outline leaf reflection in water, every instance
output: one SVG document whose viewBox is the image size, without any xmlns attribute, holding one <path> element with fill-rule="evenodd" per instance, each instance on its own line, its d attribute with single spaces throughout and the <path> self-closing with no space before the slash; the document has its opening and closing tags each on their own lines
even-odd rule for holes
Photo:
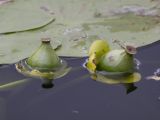
<svg viewBox="0 0 160 120">
<path fill-rule="evenodd" d="M 9 67 L 10 64 L 0 64 L 0 69 L 2 69 L 8 67 Z"/>
<path fill-rule="evenodd" d="M 0 91 L 10 90 L 18 87 L 19 86 L 25 85 L 27 83 L 31 81 L 31 79 L 30 78 L 26 78 L 26 79 L 19 80 L 5 84 L 0 85 Z"/>
<path fill-rule="evenodd" d="M 103 75 L 99 73 L 97 74 L 92 74 L 91 77 L 93 80 L 106 84 L 121 84 L 125 87 L 126 91 L 127 95 L 128 94 L 131 92 L 132 92 L 138 88 L 134 85 L 135 82 L 139 82 L 141 79 L 141 74 L 137 72 L 134 72 L 134 73 L 126 75 Z"/>
<path fill-rule="evenodd" d="M 140 73 L 136 72 L 133 73 L 128 75 L 121 75 L 123 76 L 117 75 L 104 75 L 97 73 L 99 74 L 94 74 L 91 76 L 94 80 L 104 83 L 109 84 L 113 84 L 128 83 L 133 83 L 137 82 L 141 80 L 141 76 Z"/>
<path fill-rule="evenodd" d="M 63 84 L 58 87 L 53 88 L 53 90 L 46 92 L 48 93 L 42 94 L 39 96 L 34 98 L 36 99 L 33 99 L 29 106 L 32 106 L 34 103 L 34 105 L 46 100 L 47 98 L 62 91 L 64 91 L 64 90 L 76 85 L 84 81 L 84 80 L 88 80 L 86 79 L 90 77 L 90 75 L 88 74 L 84 74 L 83 76 L 75 78 L 76 79 L 68 80 L 69 81 Z"/>
</svg>

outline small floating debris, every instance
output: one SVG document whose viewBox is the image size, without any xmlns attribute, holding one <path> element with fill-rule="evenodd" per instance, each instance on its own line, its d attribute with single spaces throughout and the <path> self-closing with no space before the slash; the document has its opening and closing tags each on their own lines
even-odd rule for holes
<svg viewBox="0 0 160 120">
<path fill-rule="evenodd" d="M 55 79 L 62 77 L 67 74 L 70 70 L 72 68 L 68 67 L 67 66 L 67 62 L 64 60 L 59 58 L 56 54 L 50 43 L 50 38 L 42 38 L 42 42 L 41 45 L 29 58 L 22 60 L 15 64 L 17 71 L 23 74 L 24 75 L 31 77 L 40 78 L 44 80 L 44 82 L 42 86 L 46 88 L 50 88 L 53 87 L 52 82 Z"/>
<path fill-rule="evenodd" d="M 68 40 L 69 38 L 69 41 L 73 43 L 72 46 L 73 47 L 78 46 L 82 44 L 85 44 L 85 41 L 88 36 L 84 30 L 83 32 L 83 28 L 79 27 L 74 27 L 72 28 L 68 28 L 64 30 L 63 35 L 65 35 Z"/>
<path fill-rule="evenodd" d="M 160 81 L 160 68 L 158 68 L 154 73 L 153 75 L 146 77 L 146 79 L 151 80 Z"/>
<path fill-rule="evenodd" d="M 151 80 L 151 79 L 156 81 L 160 81 L 160 77 L 153 75 L 154 76 L 149 76 L 145 79 Z"/>
<path fill-rule="evenodd" d="M 150 16 L 154 17 L 159 16 L 159 11 L 157 10 L 160 10 L 156 7 L 159 5 L 151 7 L 150 8 L 144 7 L 137 5 L 129 5 L 127 6 L 123 6 L 118 9 L 110 9 L 109 12 L 105 10 L 101 11 L 95 11 L 94 16 L 95 17 L 99 17 L 97 18 L 104 17 L 113 16 L 117 15 L 132 14 L 140 16 Z"/>
<path fill-rule="evenodd" d="M 40 9 L 51 14 L 52 15 L 56 14 L 51 10 L 51 8 L 50 10 L 48 6 L 40 6 Z"/>
<path fill-rule="evenodd" d="M 79 114 L 79 111 L 77 110 L 73 110 L 72 113 L 75 114 Z"/>
<path fill-rule="evenodd" d="M 137 59 L 135 57 L 134 62 L 136 65 L 137 66 L 135 66 L 137 70 L 139 70 L 141 65 L 141 62 Z"/>
</svg>

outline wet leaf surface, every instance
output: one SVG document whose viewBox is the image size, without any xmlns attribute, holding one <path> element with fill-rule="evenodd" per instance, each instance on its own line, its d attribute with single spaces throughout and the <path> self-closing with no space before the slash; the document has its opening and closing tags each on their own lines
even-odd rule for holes
<svg viewBox="0 0 160 120">
<path fill-rule="evenodd" d="M 109 41 L 111 48 L 115 48 L 119 47 L 112 42 L 116 39 L 126 43 L 133 43 L 137 47 L 143 46 L 152 43 L 160 39 L 159 28 L 159 12 L 159 1 L 154 1 L 146 0 L 145 2 L 140 0 L 129 1 L 123 0 L 119 3 L 117 3 L 111 0 L 106 1 L 102 0 L 99 1 L 95 0 L 87 0 L 83 1 L 75 0 L 34 0 L 14 0 L 14 1 L 0 6 L 0 13 L 3 13 L 0 20 L 0 31 L 1 33 L 16 32 L 16 33 L 12 34 L 6 34 L 0 36 L 0 63 L 13 63 L 19 60 L 27 57 L 38 47 L 40 38 L 44 36 L 50 37 L 54 40 L 53 44 L 56 49 L 56 46 L 62 46 L 57 49 L 57 54 L 61 56 L 73 56 L 78 57 L 87 56 L 87 52 L 89 47 L 94 40 L 98 39 L 104 39 Z M 55 17 L 55 22 L 50 22 L 54 19 Z M 25 32 L 17 32 L 15 31 L 23 31 Z M 26 30 L 31 30 L 29 31 L 24 31 Z"/>
<path fill-rule="evenodd" d="M 33 0 L 15 0 L 13 1 L 8 3 L 0 6 L 0 13 L 1 17 L 0 22 L 0 33 L 10 33 L 15 32 L 28 30 L 42 27 L 53 21 L 55 18 L 54 16 L 41 10 L 39 5 Z"/>
</svg>

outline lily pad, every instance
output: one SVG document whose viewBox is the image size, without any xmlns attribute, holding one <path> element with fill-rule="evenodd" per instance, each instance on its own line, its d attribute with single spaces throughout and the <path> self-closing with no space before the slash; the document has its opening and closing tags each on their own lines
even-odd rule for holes
<svg viewBox="0 0 160 120">
<path fill-rule="evenodd" d="M 1 20 L 0 25 L 0 29 L 1 33 L 20 31 L 24 31 L 25 32 L 17 32 L 19 33 L 0 35 L 0 64 L 9 63 L 13 63 L 30 56 L 33 51 L 38 47 L 40 39 L 45 33 L 46 37 L 51 37 L 53 40 L 53 45 L 58 46 L 62 45 L 56 51 L 59 56 L 64 56 L 79 57 L 88 56 L 88 51 L 89 47 L 94 40 L 101 39 L 108 40 L 107 42 L 110 44 L 111 48 L 115 48 L 119 47 L 115 45 L 112 40 L 119 40 L 123 42 L 129 43 L 133 43 L 137 47 L 144 46 L 159 40 L 160 36 L 160 22 L 159 17 L 160 11 L 159 9 L 160 5 L 159 1 L 155 1 L 145 0 L 147 1 L 136 0 L 132 1 L 122 0 L 118 3 L 111 0 L 84 0 L 43 0 L 14 0 L 14 2 L 7 3 L 0 6 L 0 12 L 7 12 L 4 20 Z M 15 16 L 21 18 L 15 21 L 11 16 Z M 20 24 L 26 16 L 27 18 L 23 21 L 27 22 L 24 24 Z M 57 19 L 53 22 L 50 22 L 55 18 Z M 10 8 L 9 7 L 13 8 L 14 14 Z M 36 16 L 31 17 L 33 13 Z M 38 22 L 36 21 L 41 21 L 41 24 Z M 23 15 L 17 15 L 21 13 Z M 44 23 L 46 24 L 42 24 L 42 20 Z M 8 27 L 9 25 L 14 27 Z M 29 31 L 25 31 L 23 30 L 31 30 Z M 59 43 L 58 45 L 54 45 L 57 43 Z M 38 28 L 40 29 L 33 29 Z"/>
<path fill-rule="evenodd" d="M 54 21 L 55 18 L 54 15 L 50 14 L 51 13 L 46 12 L 42 9 L 40 8 L 41 6 L 32 0 L 14 0 L 14 1 L 3 4 L 0 7 L 0 16 L 1 14 L 0 23 L 0 33 L 6 33 L 22 31 L 38 28 L 42 27 Z"/>
<path fill-rule="evenodd" d="M 29 56 L 40 46 L 41 42 L 41 38 L 45 37 L 46 35 L 46 34 L 42 32 L 38 32 L 30 31 L 28 32 L 11 34 L 5 35 L 1 35 L 0 38 L 0 63 L 4 63 L 2 64 L 9 63 L 13 63 L 18 62 L 18 61 L 28 57 Z M 51 38 L 51 42 L 54 49 L 60 46 L 61 45 L 61 41 L 56 39 L 52 34 L 53 33 L 47 33 L 47 36 Z"/>
</svg>

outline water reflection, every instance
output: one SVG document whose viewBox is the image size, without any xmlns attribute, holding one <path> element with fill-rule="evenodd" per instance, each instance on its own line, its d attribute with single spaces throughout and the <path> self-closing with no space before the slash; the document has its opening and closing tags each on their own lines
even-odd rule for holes
<svg viewBox="0 0 160 120">
<path fill-rule="evenodd" d="M 138 88 L 133 84 L 140 81 L 141 79 L 141 74 L 137 72 L 134 73 L 126 75 L 103 75 L 100 73 L 95 74 L 91 74 L 91 78 L 96 81 L 106 84 L 121 84 L 125 87 L 126 91 L 127 94 L 131 92 L 132 92 Z"/>
<path fill-rule="evenodd" d="M 9 66 L 9 64 L 0 64 L 0 69 L 1 69 L 5 68 Z"/>
<path fill-rule="evenodd" d="M 140 73 L 136 72 L 135 72 L 131 74 L 121 74 L 117 75 L 111 74 L 104 75 L 106 74 L 102 72 L 98 72 L 95 74 L 91 74 L 86 71 L 83 75 L 78 77 L 79 78 L 72 78 L 75 83 L 79 81 L 79 80 L 92 78 L 92 80 L 106 84 L 110 85 L 111 84 L 122 84 L 126 90 L 126 92 L 127 94 L 134 91 L 137 87 L 133 84 L 141 80 L 141 76 Z M 25 84 L 30 82 L 28 81 L 32 81 L 35 80 L 30 78 L 36 78 L 36 80 L 40 80 L 42 88 L 53 88 L 54 86 L 54 78 L 52 79 L 48 79 L 44 78 L 41 76 L 35 76 L 32 74 L 25 74 L 29 72 L 24 70 L 23 71 L 19 71 L 21 74 L 27 77 L 26 79 L 19 80 L 11 82 L 6 83 L 1 85 L 0 88 L 0 90 L 6 90 L 13 89 L 19 86 L 23 86 Z M 72 66 L 72 69 L 64 69 L 63 70 L 63 75 L 61 71 L 59 74 L 55 74 L 58 76 L 57 79 L 59 76 L 61 77 L 65 75 L 69 72 L 71 76 L 76 73 L 78 74 L 79 73 L 86 70 L 85 69 L 83 66 Z M 68 61 L 66 62 L 73 63 L 71 62 L 79 60 L 83 62 L 84 59 L 80 58 L 74 58 L 68 59 L 70 58 L 64 58 Z M 55 88 L 54 90 L 56 91 Z M 70 84 L 69 82 L 68 84 Z M 65 73 L 64 71 L 65 70 Z"/>
<path fill-rule="evenodd" d="M 41 81 L 41 84 L 42 88 L 48 89 L 49 88 L 53 88 L 54 86 L 54 82 L 56 78 L 57 81 L 59 77 L 60 78 L 64 76 L 69 73 L 74 74 L 76 71 L 77 73 L 84 69 L 82 66 L 75 67 L 71 69 L 71 67 L 67 67 L 67 69 L 65 65 L 61 71 L 55 72 L 54 76 L 52 76 L 52 79 L 43 78 L 43 76 L 38 76 L 37 74 L 33 74 L 33 72 L 29 73 L 27 72 L 30 72 L 23 69 L 18 69 L 17 73 L 14 74 L 17 76 L 20 74 L 25 77 L 27 78 L 16 80 L 12 80 L 12 78 L 10 78 L 10 80 L 5 81 L 4 79 L 4 83 L 1 79 L 0 86 L 0 91 L 5 91 L 12 90 L 21 86 L 25 86 L 27 83 L 31 83 L 31 81 L 35 81 L 36 80 Z M 83 75 L 79 77 L 74 79 L 70 82 L 69 82 L 65 85 L 63 87 L 73 83 L 73 82 L 78 83 L 78 81 L 86 78 L 89 78 L 89 74 L 83 74 Z M 7 66 L 7 68 L 5 69 L 9 69 L 14 67 L 18 67 L 16 62 L 15 66 L 13 65 Z M 80 58 L 81 59 L 76 58 L 72 58 L 69 60 L 73 61 L 78 60 L 83 60 Z M 55 91 L 57 90 L 55 89 L 54 89 Z M 67 59 L 69 58 L 64 58 Z M 16 69 L 17 71 L 17 68 Z"/>
<path fill-rule="evenodd" d="M 88 70 L 90 74 L 92 79 L 98 82 L 100 82 L 106 84 L 122 84 L 126 90 L 127 95 L 128 94 L 132 92 L 138 88 L 133 84 L 140 81 L 141 79 L 141 74 L 138 72 L 137 72 L 140 68 L 141 62 L 137 59 L 136 58 L 134 59 L 135 67 L 134 72 L 111 72 L 101 71 L 97 70 L 94 72 L 87 68 L 86 65 L 88 61 L 88 59 L 86 59 L 83 65 L 84 68 Z"/>
<path fill-rule="evenodd" d="M 71 69 L 72 68 L 67 66 L 67 62 L 65 60 L 61 59 L 61 65 L 58 67 L 50 71 L 46 71 L 34 69 L 27 65 L 26 60 L 25 58 L 24 60 L 22 60 L 15 64 L 16 70 L 20 73 L 28 77 L 35 78 L 37 78 L 42 79 L 42 83 L 43 81 L 42 86 L 44 88 L 51 88 L 55 85 L 51 82 L 54 80 L 62 77 L 66 75 Z"/>
<path fill-rule="evenodd" d="M 41 79 L 43 80 L 42 87 L 43 88 L 50 88 L 54 87 L 54 85 L 53 80 L 49 79 Z"/>
<path fill-rule="evenodd" d="M 126 94 L 128 94 L 136 90 L 138 87 L 134 85 L 136 84 L 132 83 L 127 83 L 125 84 L 121 84 L 125 87 L 126 91 Z"/>
</svg>

